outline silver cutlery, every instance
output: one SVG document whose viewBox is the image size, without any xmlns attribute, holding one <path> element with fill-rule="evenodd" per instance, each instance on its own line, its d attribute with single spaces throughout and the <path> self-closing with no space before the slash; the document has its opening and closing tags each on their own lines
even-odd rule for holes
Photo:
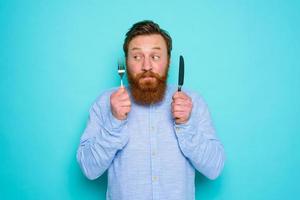
<svg viewBox="0 0 300 200">
<path fill-rule="evenodd" d="M 121 81 L 121 87 L 123 87 L 123 80 L 122 80 L 125 73 L 125 66 L 122 61 L 119 60 L 118 63 L 118 73 L 120 77 Z"/>
</svg>

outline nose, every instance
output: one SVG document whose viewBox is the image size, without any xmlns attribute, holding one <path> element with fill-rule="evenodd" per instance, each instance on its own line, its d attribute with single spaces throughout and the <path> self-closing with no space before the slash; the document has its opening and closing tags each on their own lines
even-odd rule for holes
<svg viewBox="0 0 300 200">
<path fill-rule="evenodd" d="M 149 57 L 145 57 L 143 62 L 142 69 L 144 71 L 148 71 L 152 70 L 152 65 L 151 61 Z"/>
</svg>

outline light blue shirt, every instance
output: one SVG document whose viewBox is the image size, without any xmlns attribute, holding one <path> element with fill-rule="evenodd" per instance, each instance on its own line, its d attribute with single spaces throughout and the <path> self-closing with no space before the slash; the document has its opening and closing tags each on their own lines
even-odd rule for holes
<svg viewBox="0 0 300 200">
<path fill-rule="evenodd" d="M 195 169 L 210 179 L 214 179 L 218 177 L 223 168 L 225 158 L 223 146 L 217 137 L 213 126 L 208 108 L 202 97 L 192 92 L 185 91 L 192 99 L 193 103 L 193 107 L 191 115 L 187 123 L 179 125 L 175 124 L 171 111 L 172 96 L 176 92 L 177 88 L 173 86 L 168 86 L 166 92 L 164 100 L 157 104 L 147 106 L 143 106 L 136 104 L 131 100 L 132 105 L 131 110 L 126 120 L 121 121 L 115 118 L 112 114 L 110 108 L 110 96 L 116 89 L 112 89 L 100 95 L 90 109 L 90 114 L 87 126 L 83 133 L 77 153 L 77 160 L 85 176 L 90 179 L 96 179 L 108 169 L 108 184 L 106 196 L 107 200 L 195 200 Z"/>
</svg>

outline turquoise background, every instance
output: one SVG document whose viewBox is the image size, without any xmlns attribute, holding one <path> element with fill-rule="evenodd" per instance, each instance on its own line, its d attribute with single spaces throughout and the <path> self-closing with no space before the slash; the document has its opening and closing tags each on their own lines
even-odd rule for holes
<svg viewBox="0 0 300 200">
<path fill-rule="evenodd" d="M 0 150 L 0 199 L 79 199 L 105 199 L 106 183 L 106 174 L 95 181 L 89 181 L 82 174 L 76 161 L 76 152 L 80 137 L 88 119 L 88 109 L 97 96 L 105 90 L 118 85 L 117 60 L 123 56 L 122 45 L 125 33 L 132 24 L 143 19 L 151 19 L 157 22 L 171 34 L 174 43 L 169 82 L 177 84 L 178 56 L 183 53 L 186 64 L 186 81 L 184 87 L 195 90 L 202 94 L 208 103 L 220 138 L 224 144 L 227 156 L 225 167 L 221 176 L 216 181 L 210 181 L 198 173 L 196 179 L 196 199 L 224 199 L 228 200 L 253 199 L 299 199 L 300 159 L 300 127 L 299 123 L 300 107 L 300 64 L 299 60 L 300 12 L 300 2 L 295 0 L 252 1 L 222 0 L 210 1 L 163 1 L 159 0 L 145 1 L 98 1 L 94 0 L 78 1 L 8 1 L 0 0 Z"/>
</svg>

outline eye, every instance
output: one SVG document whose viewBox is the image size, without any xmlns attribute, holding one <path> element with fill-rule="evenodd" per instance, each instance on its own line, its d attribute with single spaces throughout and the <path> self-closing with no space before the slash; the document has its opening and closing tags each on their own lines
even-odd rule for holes
<svg viewBox="0 0 300 200">
<path fill-rule="evenodd" d="M 139 55 L 135 55 L 133 56 L 134 60 L 138 60 L 136 61 L 141 60 L 141 56 Z"/>
<path fill-rule="evenodd" d="M 152 59 L 156 61 L 160 59 L 160 56 L 156 55 L 154 55 L 153 54 Z"/>
</svg>

